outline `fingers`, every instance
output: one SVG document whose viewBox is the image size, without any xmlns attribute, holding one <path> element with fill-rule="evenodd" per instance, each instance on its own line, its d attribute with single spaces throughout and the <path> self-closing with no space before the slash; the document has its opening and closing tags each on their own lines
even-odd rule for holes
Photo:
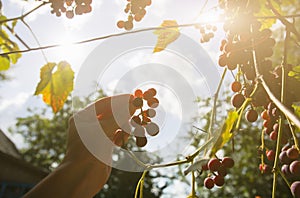
<svg viewBox="0 0 300 198">
<path fill-rule="evenodd" d="M 114 136 L 114 132 L 118 129 L 121 128 L 126 131 L 128 131 L 129 121 L 130 117 L 135 113 L 136 107 L 132 104 L 132 100 L 134 99 L 133 95 L 127 94 L 120 95 L 109 97 L 101 98 L 78 113 L 78 117 L 85 117 L 79 120 L 84 121 L 85 119 L 87 123 L 91 118 L 90 116 L 94 116 L 98 118 L 100 124 L 107 137 L 112 140 Z"/>
<path fill-rule="evenodd" d="M 126 131 L 129 132 L 129 122 L 128 122 L 130 118 L 135 112 L 137 108 L 132 104 L 132 100 L 134 99 L 133 95 L 128 94 L 124 94 L 120 95 L 103 98 L 95 102 L 95 106 L 96 112 L 98 119 L 100 122 L 101 126 L 109 138 L 112 139 L 114 138 L 114 134 L 117 129 L 121 128 Z"/>
<path fill-rule="evenodd" d="M 93 104 L 95 107 L 97 115 L 100 120 L 110 119 L 111 117 L 112 116 L 116 116 L 116 115 L 121 114 L 125 116 L 130 117 L 133 115 L 136 110 L 136 108 L 132 103 L 133 98 L 134 100 L 134 96 L 130 94 L 123 94 L 121 95 L 120 95 L 109 97 L 102 98 L 97 101 Z M 117 114 L 115 115 L 111 115 L 113 114 Z"/>
</svg>

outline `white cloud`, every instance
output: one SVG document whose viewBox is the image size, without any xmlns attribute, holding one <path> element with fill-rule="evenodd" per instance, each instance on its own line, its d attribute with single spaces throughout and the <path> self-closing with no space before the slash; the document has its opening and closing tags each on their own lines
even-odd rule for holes
<svg viewBox="0 0 300 198">
<path fill-rule="evenodd" d="M 3 99 L 5 100 L 1 99 L 0 110 L 1 111 L 7 108 L 14 108 L 22 106 L 27 100 L 29 98 L 30 94 L 31 93 L 22 92 L 20 93 L 19 93 L 13 98 Z"/>
<path fill-rule="evenodd" d="M 23 1 L 17 0 L 10 0 L 8 7 L 10 7 L 14 8 L 14 15 L 21 15 L 33 9 L 42 3 L 34 0 Z M 47 5 L 40 8 L 26 17 L 26 21 L 29 22 L 29 21 L 33 21 L 41 14 L 43 14 L 47 12 L 50 12 L 50 7 L 51 6 Z M 9 9 L 6 8 L 4 11 Z"/>
</svg>

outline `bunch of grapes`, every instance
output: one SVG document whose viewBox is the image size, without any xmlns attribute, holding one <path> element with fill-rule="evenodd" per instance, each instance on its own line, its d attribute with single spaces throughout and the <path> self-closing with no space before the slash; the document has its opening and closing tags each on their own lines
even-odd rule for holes
<svg viewBox="0 0 300 198">
<path fill-rule="evenodd" d="M 288 144 L 287 145 L 283 147 L 279 156 L 280 161 L 282 165 L 281 170 L 285 177 L 291 181 L 292 181 L 291 190 L 291 191 L 294 196 L 294 197 L 299 198 L 300 196 L 300 155 L 298 149 Z"/>
<path fill-rule="evenodd" d="M 198 28 L 201 35 L 201 37 L 200 42 L 202 43 L 209 42 L 214 36 L 214 32 L 218 31 L 217 30 L 217 27 L 213 25 L 209 24 L 204 24 L 206 25 L 196 25 L 195 27 L 197 30 Z"/>
<path fill-rule="evenodd" d="M 227 175 L 228 169 L 232 168 L 234 165 L 234 161 L 232 158 L 228 157 L 224 157 L 222 160 L 215 158 L 210 159 L 206 164 L 202 166 L 202 171 L 210 171 L 210 172 L 206 178 L 204 180 L 204 186 L 209 189 L 212 189 L 215 185 L 219 187 L 223 186 L 225 182 L 224 177 Z"/>
<path fill-rule="evenodd" d="M 77 15 L 81 15 L 85 13 L 88 13 L 92 11 L 92 7 L 91 6 L 92 0 L 49 0 L 49 1 L 51 4 L 51 9 L 52 7 L 51 13 L 54 14 L 55 12 L 56 16 L 61 16 L 62 13 L 65 13 L 67 18 L 69 18 L 69 19 L 73 18 L 75 14 Z"/>
<path fill-rule="evenodd" d="M 255 122 L 258 118 L 258 114 L 257 110 L 262 108 L 261 117 L 263 120 L 263 128 L 262 132 L 271 140 L 271 144 L 275 147 L 278 140 L 278 136 L 279 128 L 282 127 L 281 138 L 281 147 L 289 143 L 290 147 L 284 147 L 280 155 L 280 159 L 282 164 L 282 173 L 292 182 L 291 191 L 295 197 L 300 197 L 300 173 L 299 150 L 295 147 L 296 143 L 292 134 L 295 129 L 293 125 L 287 121 L 284 115 L 270 99 L 267 93 L 261 83 L 258 74 L 261 75 L 273 94 L 279 99 L 281 98 L 282 86 L 282 76 L 283 66 L 273 67 L 273 62 L 269 59 L 273 54 L 273 48 L 276 43 L 272 36 L 272 32 L 269 28 L 263 29 L 261 24 L 254 15 L 260 10 L 260 5 L 252 1 L 225 0 L 220 2 L 220 6 L 224 11 L 224 18 L 228 19 L 224 24 L 223 28 L 226 33 L 226 38 L 221 41 L 220 49 L 221 53 L 219 57 L 219 65 L 232 71 L 237 70 L 234 82 L 231 84 L 231 88 L 234 93 L 231 99 L 232 106 L 240 110 L 242 106 L 246 109 L 245 118 L 250 122 Z M 292 104 L 300 101 L 300 82 L 294 78 L 287 75 L 292 69 L 292 65 L 284 65 L 285 75 L 286 75 L 284 88 L 285 96 L 284 105 L 292 111 L 294 111 Z M 262 154 L 262 161 L 259 167 L 262 173 L 271 173 L 273 164 L 275 160 L 275 149 L 271 148 L 267 148 Z M 249 99 L 247 105 L 249 105 L 248 109 L 244 107 L 246 99 Z M 282 126 L 278 123 L 281 118 L 281 120 Z"/>
<path fill-rule="evenodd" d="M 117 23 L 117 27 L 119 28 L 123 28 L 128 31 L 132 29 L 133 27 L 133 21 L 134 21 L 138 22 L 142 20 L 146 13 L 145 7 L 146 9 L 146 7 L 151 5 L 152 1 L 150 0 L 127 0 L 128 2 L 124 10 L 125 13 L 128 14 L 127 20 L 126 21 L 120 20 Z"/>
<path fill-rule="evenodd" d="M 135 115 L 131 118 L 130 123 L 134 129 L 133 132 L 134 137 L 135 135 L 137 146 L 142 147 L 146 145 L 147 144 L 147 140 L 146 133 L 151 136 L 156 136 L 159 132 L 159 128 L 157 124 L 151 121 L 151 120 L 154 116 L 155 118 L 156 112 L 154 108 L 158 107 L 159 103 L 159 101 L 156 97 L 155 99 L 156 91 L 153 87 L 149 89 L 143 93 L 140 89 L 137 89 L 134 94 L 135 97 L 132 103 L 135 107 L 140 109 L 139 115 Z M 149 108 L 145 110 L 143 110 L 144 102 L 145 100 Z"/>
<path fill-rule="evenodd" d="M 120 147 L 124 146 L 128 139 L 130 135 L 131 131 L 136 141 L 136 145 L 139 147 L 143 147 L 147 144 L 147 140 L 146 133 L 151 136 L 156 136 L 159 132 L 159 126 L 154 122 L 150 119 L 155 118 L 156 114 L 155 108 L 159 106 L 159 100 L 155 97 L 157 92 L 153 87 L 143 93 L 142 90 L 138 89 L 135 91 L 134 96 L 132 103 L 139 111 L 139 112 L 131 117 L 129 121 L 130 126 L 131 130 L 117 129 L 114 134 L 113 141 L 114 144 Z M 144 100 L 147 104 L 148 108 L 144 110 Z"/>
</svg>

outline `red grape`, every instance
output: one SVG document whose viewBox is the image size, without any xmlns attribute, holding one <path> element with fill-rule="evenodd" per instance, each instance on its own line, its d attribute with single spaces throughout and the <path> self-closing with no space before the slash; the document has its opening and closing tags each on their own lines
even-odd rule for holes
<svg viewBox="0 0 300 198">
<path fill-rule="evenodd" d="M 214 180 L 212 178 L 208 177 L 206 178 L 205 178 L 204 182 L 204 186 L 208 189 L 212 189 L 214 186 Z"/>
<path fill-rule="evenodd" d="M 294 182 L 293 182 L 290 188 L 291 188 L 291 191 L 294 197 L 296 198 L 300 198 L 300 181 L 296 181 Z"/>
<path fill-rule="evenodd" d="M 212 159 L 210 159 L 209 163 L 208 161 L 208 166 L 209 170 L 214 171 L 212 172 L 217 171 L 218 171 L 221 165 L 220 161 L 218 160 L 220 159 L 214 158 Z"/>
</svg>

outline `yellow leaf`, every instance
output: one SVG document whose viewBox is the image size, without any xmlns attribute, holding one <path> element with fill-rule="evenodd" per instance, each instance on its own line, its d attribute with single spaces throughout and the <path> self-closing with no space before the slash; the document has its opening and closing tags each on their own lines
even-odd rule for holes
<svg viewBox="0 0 300 198">
<path fill-rule="evenodd" d="M 265 0 L 259 0 L 260 7 L 260 11 L 259 12 L 255 14 L 255 16 L 260 17 L 275 16 L 271 9 L 267 6 L 267 1 Z M 259 20 L 262 24 L 261 29 L 271 28 L 272 26 L 272 25 L 276 23 L 276 19 L 272 18 L 268 18 L 270 19 L 259 19 Z M 276 10 L 281 14 L 282 14 L 282 11 L 279 3 L 273 0 L 270 1 Z"/>
<path fill-rule="evenodd" d="M 47 104 L 51 106 L 54 113 L 58 112 L 63 106 L 68 96 L 73 89 L 73 85 L 74 73 L 70 66 L 67 62 L 63 61 L 58 64 L 54 63 L 49 63 L 45 65 L 41 68 L 40 75 L 40 81 L 36 88 L 35 95 L 42 94 L 43 96 L 43 101 Z M 56 68 L 56 71 L 53 70 Z"/>
<path fill-rule="evenodd" d="M 239 115 L 238 114 L 236 111 L 229 111 L 228 116 L 225 122 L 222 127 L 221 132 L 218 137 L 218 138 L 213 147 L 211 151 L 210 156 L 212 156 L 220 149 L 224 146 L 224 144 L 228 142 L 231 138 L 233 134 L 232 133 L 232 129 Z"/>
<path fill-rule="evenodd" d="M 0 56 L 0 71 L 3 71 L 9 69 L 10 65 L 10 61 L 8 56 Z"/>
<path fill-rule="evenodd" d="M 153 51 L 155 54 L 155 52 L 159 52 L 165 49 L 168 45 L 176 40 L 180 35 L 177 22 L 174 20 L 164 20 L 160 27 L 169 27 L 171 28 L 166 28 L 155 30 L 154 32 L 158 37 L 156 45 Z"/>
</svg>

